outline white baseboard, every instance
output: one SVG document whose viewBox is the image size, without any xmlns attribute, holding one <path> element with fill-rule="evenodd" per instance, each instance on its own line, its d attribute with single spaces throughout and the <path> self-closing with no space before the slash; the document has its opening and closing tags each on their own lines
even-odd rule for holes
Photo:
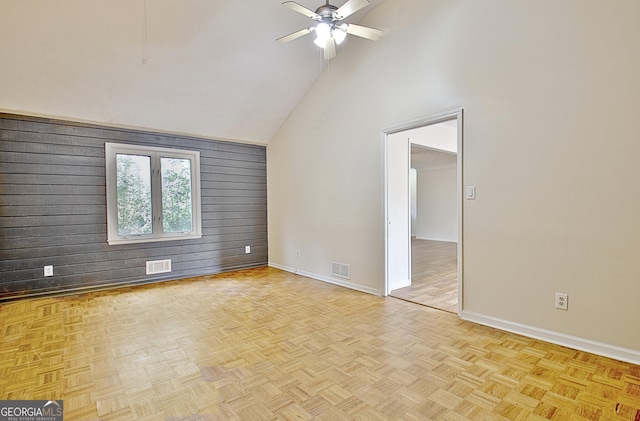
<svg viewBox="0 0 640 421">
<path fill-rule="evenodd" d="M 271 267 L 285 271 L 293 273 L 295 273 L 297 272 L 295 268 L 290 267 L 282 265 L 272 262 L 268 262 L 268 266 Z"/>
<path fill-rule="evenodd" d="M 506 331 L 560 345 L 574 349 L 584 351 L 618 360 L 640 365 L 640 351 L 616 346 L 548 330 L 521 324 L 468 311 L 463 311 L 461 317 L 462 319 Z"/>
<path fill-rule="evenodd" d="M 267 266 L 293 273 L 313 279 L 336 285 L 355 290 L 379 296 L 383 295 L 381 290 L 353 283 L 347 281 L 313 273 L 304 271 L 278 264 L 270 261 Z"/>
</svg>

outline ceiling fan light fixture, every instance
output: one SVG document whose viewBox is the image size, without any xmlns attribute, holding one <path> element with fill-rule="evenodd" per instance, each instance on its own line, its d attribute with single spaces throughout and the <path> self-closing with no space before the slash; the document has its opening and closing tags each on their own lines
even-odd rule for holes
<svg viewBox="0 0 640 421">
<path fill-rule="evenodd" d="M 327 23 L 321 22 L 315 27 L 315 31 L 317 35 L 314 41 L 315 44 L 323 49 L 325 47 L 327 40 L 331 35 L 331 31 L 330 27 Z"/>
<path fill-rule="evenodd" d="M 326 38 L 330 35 L 331 29 L 330 25 L 324 22 L 320 22 L 316 27 L 315 30 L 319 37 L 321 36 Z"/>
<path fill-rule="evenodd" d="M 314 44 L 321 48 L 325 48 L 326 44 L 326 39 L 327 41 L 328 37 L 322 37 L 318 36 L 314 41 Z"/>
<path fill-rule="evenodd" d="M 332 35 L 338 45 L 339 45 L 343 42 L 347 35 L 346 31 L 342 30 L 342 28 L 338 26 L 336 26 L 332 31 Z"/>
</svg>

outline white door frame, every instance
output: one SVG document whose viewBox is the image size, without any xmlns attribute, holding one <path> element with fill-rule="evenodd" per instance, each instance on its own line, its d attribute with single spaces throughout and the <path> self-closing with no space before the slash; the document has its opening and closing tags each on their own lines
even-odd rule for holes
<svg viewBox="0 0 640 421">
<path fill-rule="evenodd" d="M 381 135 L 384 146 L 384 172 L 385 176 L 384 193 L 384 212 L 385 216 L 384 220 L 385 232 L 385 277 L 384 296 L 390 295 L 389 268 L 389 232 L 390 228 L 389 211 L 389 193 L 388 180 L 389 174 L 388 149 L 389 135 L 408 130 L 439 123 L 450 120 L 457 119 L 457 210 L 458 235 L 457 252 L 458 287 L 458 315 L 462 315 L 463 302 L 463 191 L 463 108 L 433 116 L 428 116 L 402 123 L 386 128 L 381 131 Z M 410 255 L 407 262 L 410 271 Z M 411 231 L 407 233 L 409 240 L 411 237 Z M 406 218 L 411 218 L 409 213 Z"/>
</svg>

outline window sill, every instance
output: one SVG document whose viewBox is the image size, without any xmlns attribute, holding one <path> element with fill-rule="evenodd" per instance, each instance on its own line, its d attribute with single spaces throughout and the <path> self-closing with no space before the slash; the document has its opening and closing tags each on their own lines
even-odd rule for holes
<svg viewBox="0 0 640 421">
<path fill-rule="evenodd" d="M 202 237 L 201 232 L 196 234 L 182 235 L 169 236 L 155 237 L 143 237 L 145 236 L 116 239 L 108 239 L 107 242 L 110 245 L 118 245 L 131 244 L 144 243 L 161 242 L 170 241 L 189 240 L 198 239 Z"/>
</svg>

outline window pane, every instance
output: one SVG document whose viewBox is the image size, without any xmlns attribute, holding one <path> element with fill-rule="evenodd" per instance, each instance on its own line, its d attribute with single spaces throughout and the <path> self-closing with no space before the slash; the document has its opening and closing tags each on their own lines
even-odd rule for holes
<svg viewBox="0 0 640 421">
<path fill-rule="evenodd" d="M 144 156 L 121 154 L 116 154 L 117 203 L 118 225 L 118 234 L 123 236 L 148 234 L 152 234 L 152 213 L 151 190 L 151 160 L 149 156 Z"/>
<path fill-rule="evenodd" d="M 167 158 L 161 158 L 162 190 L 162 206 L 163 232 L 190 232 L 192 229 L 192 203 L 191 180 L 191 162 L 189 159 Z"/>
</svg>

